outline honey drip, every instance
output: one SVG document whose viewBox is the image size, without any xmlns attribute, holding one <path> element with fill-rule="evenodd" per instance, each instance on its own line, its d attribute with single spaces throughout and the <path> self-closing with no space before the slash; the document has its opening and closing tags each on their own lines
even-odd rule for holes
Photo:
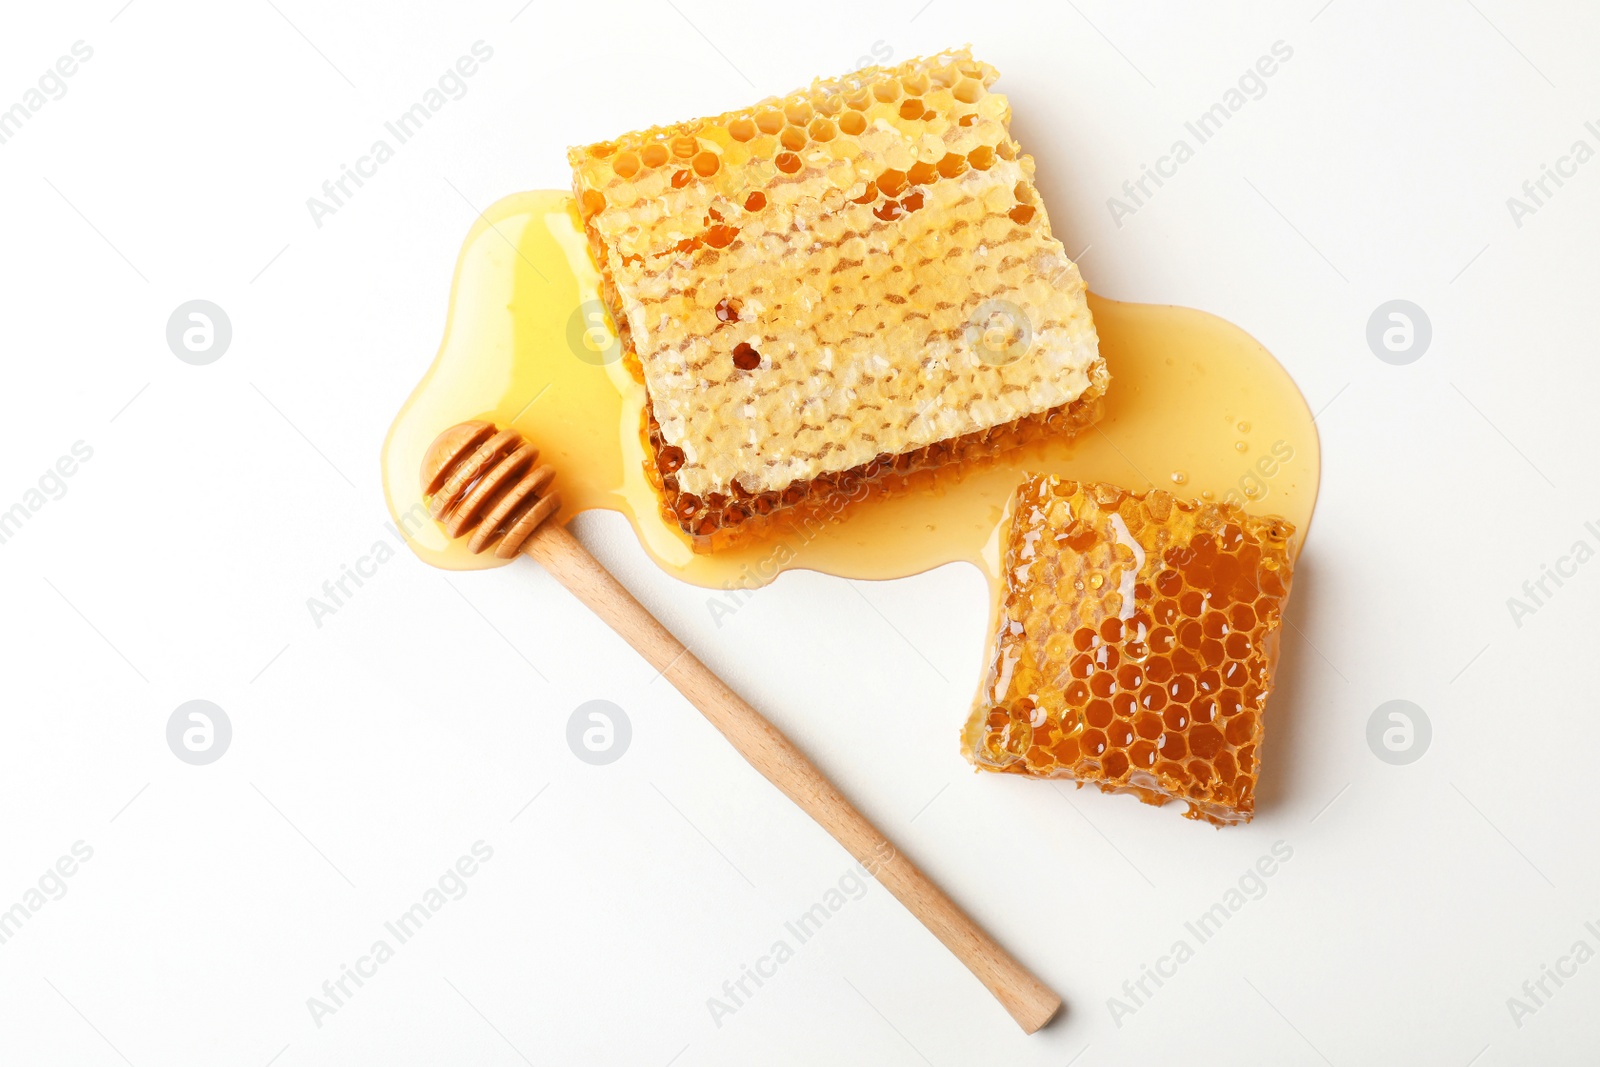
<svg viewBox="0 0 1600 1067">
<path fill-rule="evenodd" d="M 1160 486 L 1187 497 L 1233 502 L 1252 514 L 1284 516 L 1297 530 L 1289 550 L 1299 552 L 1319 489 L 1320 451 L 1311 413 L 1290 377 L 1266 350 L 1237 327 L 1201 311 L 1088 297 L 1111 378 L 1101 421 L 1072 440 L 1039 440 L 996 460 L 890 496 L 849 505 L 801 529 L 713 554 L 696 554 L 678 527 L 665 521 L 645 471 L 646 449 L 640 434 L 645 388 L 629 374 L 599 298 L 600 280 L 590 257 L 575 201 L 566 191 L 536 191 L 509 196 L 492 206 L 469 232 L 457 264 L 443 342 L 436 360 L 398 414 L 384 443 L 381 468 L 389 508 L 421 559 L 446 569 L 477 569 L 507 562 L 471 552 L 430 519 L 417 481 L 428 444 L 445 428 L 475 418 L 520 431 L 558 473 L 562 500 L 559 522 L 592 508 L 615 510 L 628 518 L 646 552 L 665 570 L 690 583 L 717 589 L 759 588 L 787 569 L 803 568 L 850 578 L 895 579 L 959 560 L 980 566 L 998 595 L 1002 516 L 1024 473 L 1048 473 L 1142 490 Z"/>
</svg>

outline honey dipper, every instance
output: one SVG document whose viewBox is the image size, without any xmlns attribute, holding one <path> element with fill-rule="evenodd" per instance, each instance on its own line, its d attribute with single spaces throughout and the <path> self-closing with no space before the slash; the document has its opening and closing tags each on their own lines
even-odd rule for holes
<svg viewBox="0 0 1600 1067">
<path fill-rule="evenodd" d="M 807 813 L 866 868 L 985 985 L 1026 1033 L 1043 1027 L 1059 1010 L 1061 999 L 995 942 L 861 814 L 781 732 L 727 686 L 664 627 L 558 522 L 546 522 L 559 508 L 552 467 L 537 464 L 538 453 L 517 431 L 471 420 L 448 429 L 435 440 L 424 457 L 421 473 L 424 494 L 432 497 L 431 510 L 451 537 L 470 536 L 469 550 L 508 559 L 525 551 L 597 614 L 696 706 L 754 768 Z"/>
</svg>

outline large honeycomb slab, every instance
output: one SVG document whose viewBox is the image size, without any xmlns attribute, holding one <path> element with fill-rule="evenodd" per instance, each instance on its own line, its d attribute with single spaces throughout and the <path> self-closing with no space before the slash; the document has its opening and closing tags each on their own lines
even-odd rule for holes
<svg viewBox="0 0 1600 1067">
<path fill-rule="evenodd" d="M 987 677 L 963 734 L 963 752 L 979 768 L 1040 777 L 1067 778 L 1160 805 L 1176 799 L 1188 802 L 1187 816 L 1222 825 L 1252 818 L 1265 706 L 1276 662 L 1282 609 L 1290 588 L 1292 525 L 1281 519 L 1253 517 L 1230 505 L 1181 500 L 1159 490 L 1138 494 L 1112 485 L 1034 475 L 1018 489 L 1004 546 L 1004 596 Z"/>
<path fill-rule="evenodd" d="M 1033 183 L 1034 164 L 1010 136 L 1008 100 L 988 90 L 998 73 L 961 50 L 832 79 L 742 111 L 637 132 L 569 152 L 581 214 L 625 352 L 649 393 L 643 430 L 651 446 L 651 473 L 668 515 L 702 548 L 717 548 L 739 530 L 878 485 L 912 472 L 982 458 L 1044 433 L 1070 433 L 1092 421 L 1108 380 L 1078 269 L 1053 235 Z"/>
</svg>

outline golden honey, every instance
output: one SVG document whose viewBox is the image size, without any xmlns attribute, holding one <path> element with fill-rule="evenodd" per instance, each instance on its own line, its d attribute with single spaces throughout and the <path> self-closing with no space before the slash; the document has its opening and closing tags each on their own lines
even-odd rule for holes
<svg viewBox="0 0 1600 1067">
<path fill-rule="evenodd" d="M 1117 486 L 1040 475 L 1019 486 L 1004 539 L 1004 589 L 988 673 L 963 736 L 963 752 L 981 768 L 1040 777 L 1068 778 L 1159 805 L 1175 799 L 1188 801 L 1187 816 L 1220 825 L 1248 821 L 1253 813 L 1262 717 L 1276 664 L 1282 609 L 1291 582 L 1290 525 L 1282 519 L 1255 517 L 1230 504 L 1187 501 L 1159 488 L 1136 494 Z"/>
<path fill-rule="evenodd" d="M 1106 483 L 1135 491 L 1118 508 L 1168 496 L 1214 506 L 1209 527 L 1186 534 L 1235 543 L 1243 530 L 1282 561 L 1283 590 L 1310 521 L 1319 486 L 1320 451 L 1312 416 L 1289 376 L 1265 349 L 1237 327 L 1197 310 L 1088 298 L 1111 379 L 1100 421 L 1074 437 L 1036 427 L 1001 453 L 888 482 L 833 485 L 804 518 L 769 537 L 705 554 L 663 513 L 658 463 L 640 429 L 648 424 L 645 387 L 626 367 L 621 344 L 600 301 L 600 286 L 574 197 L 558 190 L 515 194 L 491 206 L 469 232 L 458 261 L 439 355 L 396 417 L 383 446 L 382 473 L 388 506 L 419 558 L 446 569 L 477 569 L 508 561 L 473 553 L 428 516 L 418 479 L 423 455 L 441 430 L 475 418 L 520 431 L 554 469 L 562 503 L 558 522 L 593 508 L 620 512 L 657 565 L 685 581 L 718 590 L 756 589 L 790 569 L 809 569 L 850 578 L 895 579 L 956 561 L 977 565 L 991 581 L 991 634 L 998 634 L 1007 609 L 1005 554 L 1019 527 L 1007 517 L 1033 494 L 1093 492 L 1083 485 Z M 1200 643 L 1198 671 L 1170 656 L 1171 677 L 1209 683 L 1204 653 L 1220 640 L 1227 664 L 1251 677 L 1212 707 L 1178 683 L 1185 710 L 1141 708 L 1117 715 L 1117 690 L 1074 706 L 1071 677 L 1050 693 L 1043 712 L 1036 697 L 996 686 L 993 671 L 980 689 L 963 745 L 979 765 L 1021 773 L 1062 774 L 1156 802 L 1184 798 L 1194 816 L 1227 823 L 1249 818 L 1281 593 L 1269 588 L 1245 620 L 1242 595 L 1213 610 L 1202 582 L 1173 567 L 1182 583 L 1171 597 L 1156 589 L 1154 572 L 1133 589 L 1134 609 L 1149 615 L 1148 632 L 1161 629 L 1155 613 L 1170 614 L 1175 656 L 1185 654 L 1184 633 Z M 1144 642 L 1085 624 L 1042 633 L 1067 669 L 1086 655 L 1134 657 Z M 1000 634 L 991 646 L 990 667 L 1013 652 Z M 1057 587 L 1050 593 L 1070 610 L 1084 609 Z M 1231 523 L 1214 518 L 1239 508 Z"/>
<path fill-rule="evenodd" d="M 620 345 L 599 300 L 599 282 L 572 196 L 559 190 L 515 194 L 491 206 L 469 232 L 459 256 L 438 356 L 393 422 L 380 458 L 387 503 L 421 559 L 446 569 L 490 568 L 506 561 L 474 555 L 426 516 L 417 474 L 428 446 L 442 429 L 473 418 L 520 430 L 553 466 L 563 502 L 559 520 L 596 508 L 625 515 L 646 552 L 665 570 L 690 583 L 716 589 L 757 589 L 788 569 L 808 569 L 853 578 L 897 578 L 956 561 L 971 562 L 994 578 L 999 572 L 1001 513 L 1026 473 L 1048 473 L 1237 504 L 1254 515 L 1281 515 L 1297 529 L 1290 551 L 1298 552 L 1316 500 L 1321 459 L 1311 414 L 1289 376 L 1265 349 L 1237 327 L 1201 311 L 1088 298 L 1112 379 L 1100 421 L 1074 439 L 1036 440 L 976 470 L 852 507 L 837 494 L 817 517 L 777 539 L 698 555 L 680 529 L 662 518 L 640 429 L 644 416 L 644 388 L 622 365 Z"/>
</svg>

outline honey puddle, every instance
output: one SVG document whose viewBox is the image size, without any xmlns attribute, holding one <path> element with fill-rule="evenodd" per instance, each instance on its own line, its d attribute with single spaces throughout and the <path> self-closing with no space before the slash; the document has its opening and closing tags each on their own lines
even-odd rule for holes
<svg viewBox="0 0 1600 1067">
<path fill-rule="evenodd" d="M 440 431 L 467 419 L 484 419 L 520 430 L 556 470 L 562 520 L 594 507 L 622 512 L 659 566 L 685 581 L 712 588 L 758 588 L 786 569 L 803 568 L 845 577 L 883 579 L 908 576 L 951 561 L 971 561 L 997 582 L 1000 526 L 1005 506 L 1026 471 L 1113 482 L 1139 491 L 1155 485 L 1181 496 L 1233 501 L 1251 513 L 1281 515 L 1295 525 L 1297 553 L 1312 514 L 1319 484 L 1320 448 L 1311 413 L 1291 378 L 1265 349 L 1233 324 L 1196 310 L 1088 298 L 1111 377 L 1103 420 L 1075 440 L 1039 442 L 961 478 L 862 504 L 829 522 L 758 544 L 707 555 L 695 555 L 678 528 L 664 520 L 644 472 L 645 450 L 639 431 L 645 392 L 617 357 L 620 348 L 599 303 L 599 282 L 568 192 L 538 191 L 509 196 L 491 207 L 466 238 L 456 269 L 444 338 L 436 361 L 400 411 L 383 446 L 383 479 L 388 505 L 419 557 L 442 568 L 471 569 L 499 565 L 492 556 L 473 556 L 435 524 L 405 517 L 426 514 L 417 477 L 425 450 Z"/>
</svg>

